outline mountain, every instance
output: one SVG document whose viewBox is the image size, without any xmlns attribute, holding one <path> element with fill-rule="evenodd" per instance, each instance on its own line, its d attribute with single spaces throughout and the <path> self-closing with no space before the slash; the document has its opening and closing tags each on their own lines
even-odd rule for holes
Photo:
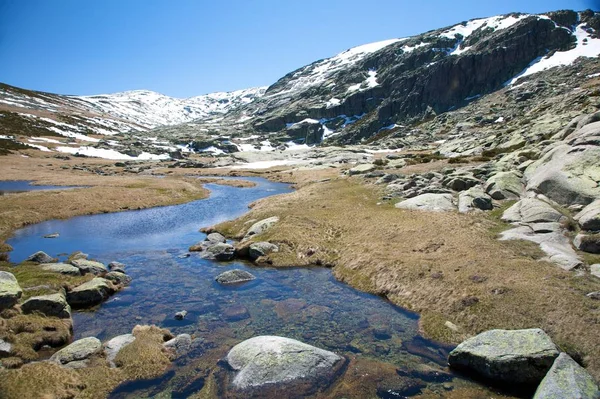
<svg viewBox="0 0 600 399">
<path fill-rule="evenodd" d="M 516 13 L 472 20 L 407 38 L 393 39 L 352 48 L 333 57 L 317 61 L 289 73 L 267 88 L 257 88 L 228 93 L 217 93 L 181 100 L 146 91 L 137 91 L 98 96 L 62 96 L 2 86 L 0 92 L 0 134 L 25 133 L 30 135 L 59 134 L 98 142 L 98 138 L 81 137 L 82 134 L 110 135 L 119 132 L 131 133 L 114 136 L 121 141 L 93 144 L 99 149 L 109 151 L 123 144 L 129 152 L 139 155 L 140 150 L 131 150 L 131 146 L 140 146 L 157 156 L 176 149 L 214 152 L 267 151 L 298 145 L 368 143 L 389 148 L 410 145 L 421 147 L 432 144 L 435 138 L 449 129 L 440 121 L 466 118 L 460 111 L 499 95 L 513 111 L 513 120 L 534 109 L 537 102 L 565 91 L 578 81 L 573 75 L 597 68 L 600 51 L 600 14 L 589 10 L 580 12 L 563 10 L 537 15 Z M 538 81 L 544 77 L 533 93 L 534 102 L 523 103 L 513 95 L 529 90 L 527 82 Z M 498 123 L 495 128 L 513 129 L 508 115 L 504 124 Z M 424 125 L 438 130 L 423 134 Z M 474 106 L 480 120 L 489 120 Z M 460 151 L 448 149 L 447 154 L 460 155 Z M 447 148 L 453 138 L 445 138 Z"/>
</svg>

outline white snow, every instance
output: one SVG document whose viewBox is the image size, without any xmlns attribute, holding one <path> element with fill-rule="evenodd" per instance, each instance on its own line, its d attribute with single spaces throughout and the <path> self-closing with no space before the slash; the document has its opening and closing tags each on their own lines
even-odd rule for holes
<svg viewBox="0 0 600 399">
<path fill-rule="evenodd" d="M 225 154 L 225 152 L 224 151 L 213 146 L 211 146 L 206 148 L 205 148 L 198 151 L 199 152 L 208 152 L 212 153 L 216 155 Z"/>
<path fill-rule="evenodd" d="M 506 119 L 502 116 L 498 117 L 494 122 L 495 123 L 503 123 L 505 120 Z"/>
<path fill-rule="evenodd" d="M 348 87 L 347 92 L 352 92 L 359 91 L 362 84 L 363 83 L 357 83 L 359 84 L 352 85 Z"/>
<path fill-rule="evenodd" d="M 296 123 L 290 123 L 286 124 L 286 126 L 288 129 L 305 123 L 312 124 L 316 124 L 320 123 L 319 120 L 314 119 L 310 118 L 306 118 Z"/>
<path fill-rule="evenodd" d="M 368 73 L 369 77 L 366 80 L 367 88 L 372 88 L 378 86 L 379 84 L 377 81 L 376 77 L 377 75 L 377 71 L 373 70 L 369 70 Z"/>
<path fill-rule="evenodd" d="M 44 152 L 52 152 L 49 148 L 44 146 L 35 144 L 27 143 L 21 143 L 28 146 L 36 148 Z"/>
<path fill-rule="evenodd" d="M 592 78 L 600 76 L 600 73 L 593 73 L 595 74 L 587 75 L 587 78 Z"/>
<path fill-rule="evenodd" d="M 521 20 L 528 17 L 528 13 L 517 17 L 511 16 L 506 17 L 504 16 L 496 16 L 487 18 L 471 20 L 463 24 L 456 25 L 450 29 L 441 34 L 439 36 L 454 39 L 457 34 L 459 34 L 466 38 L 472 34 L 473 32 L 482 27 L 491 28 L 497 31 L 498 30 L 507 29 Z"/>
<path fill-rule="evenodd" d="M 285 151 L 292 151 L 309 149 L 311 147 L 306 144 L 298 144 L 292 141 L 289 141 L 284 144 L 287 146 L 287 147 Z"/>
<path fill-rule="evenodd" d="M 334 97 L 334 98 L 329 99 L 326 103 L 326 108 L 333 108 L 331 107 L 337 106 L 341 104 L 341 100 Z"/>
<path fill-rule="evenodd" d="M 83 146 L 78 148 L 68 147 L 56 147 L 55 149 L 60 152 L 85 155 L 87 156 L 113 160 L 155 160 L 170 159 L 168 154 L 157 155 L 144 152 L 138 157 L 132 157 L 130 156 L 111 149 L 103 149 L 86 146 Z"/>
<path fill-rule="evenodd" d="M 32 138 L 28 139 L 28 141 L 33 142 L 44 142 L 58 144 L 65 144 L 60 141 L 53 139 L 46 138 L 40 137 L 36 137 L 38 138 Z"/>
<path fill-rule="evenodd" d="M 414 51 L 415 49 L 423 47 L 429 45 L 429 43 L 423 42 L 413 46 L 403 46 L 402 49 L 405 53 L 410 53 Z"/>
<path fill-rule="evenodd" d="M 0 135 L 0 139 L 14 139 L 14 136 Z"/>
<path fill-rule="evenodd" d="M 507 85 L 511 85 L 515 83 L 522 77 L 530 75 L 552 68 L 572 64 L 578 57 L 587 57 L 591 58 L 600 56 L 600 39 L 596 38 L 592 38 L 590 34 L 583 29 L 583 25 L 578 25 L 574 31 L 577 41 L 576 47 L 570 50 L 555 53 L 546 57 L 540 57 L 535 60 L 523 71 L 508 82 Z"/>
</svg>

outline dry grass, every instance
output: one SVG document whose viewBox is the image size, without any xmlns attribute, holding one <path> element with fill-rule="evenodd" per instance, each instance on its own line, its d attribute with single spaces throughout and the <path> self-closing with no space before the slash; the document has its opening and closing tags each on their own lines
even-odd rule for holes
<svg viewBox="0 0 600 399">
<path fill-rule="evenodd" d="M 550 264 L 536 260 L 540 257 L 539 248 L 529 243 L 497 241 L 492 231 L 499 230 L 497 222 L 487 216 L 452 213 L 431 213 L 399 210 L 386 203 L 379 205 L 377 192 L 353 179 L 337 179 L 329 182 L 310 185 L 291 194 L 270 197 L 257 202 L 250 213 L 240 219 L 217 226 L 218 230 L 237 237 L 249 227 L 249 221 L 277 215 L 282 220 L 258 239 L 280 243 L 283 251 L 271 255 L 272 265 L 279 267 L 321 264 L 332 264 L 335 277 L 359 289 L 385 296 L 394 303 L 422 313 L 421 326 L 426 336 L 455 344 L 465 337 L 493 328 L 518 328 L 541 327 L 564 349 L 583 358 L 596 378 L 600 378 L 600 336 L 596 333 L 600 318 L 598 302 L 585 297 L 586 292 L 600 289 L 600 283 L 562 270 Z M 443 325 L 448 320 L 460 327 L 458 332 L 454 332 Z"/>
</svg>

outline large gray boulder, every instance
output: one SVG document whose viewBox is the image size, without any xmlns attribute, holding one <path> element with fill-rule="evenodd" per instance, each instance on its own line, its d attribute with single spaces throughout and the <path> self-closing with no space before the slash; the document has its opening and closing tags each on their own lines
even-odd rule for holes
<svg viewBox="0 0 600 399">
<path fill-rule="evenodd" d="M 32 297 L 25 301 L 21 306 L 22 311 L 24 314 L 37 313 L 50 317 L 67 318 L 71 318 L 71 308 L 67 302 L 65 296 L 61 293 L 52 294 Z"/>
<path fill-rule="evenodd" d="M 49 255 L 42 251 L 39 251 L 29 256 L 25 261 L 37 263 L 49 263 L 56 262 L 57 258 L 53 258 Z"/>
<path fill-rule="evenodd" d="M 249 246 L 248 255 L 251 260 L 255 260 L 262 256 L 264 256 L 274 252 L 278 252 L 279 248 L 277 245 L 268 242 L 262 241 L 264 242 L 259 242 L 253 243 Z"/>
<path fill-rule="evenodd" d="M 373 171 L 377 169 L 376 165 L 372 164 L 360 164 L 348 170 L 348 173 L 350 176 L 368 173 Z"/>
<path fill-rule="evenodd" d="M 538 387 L 536 391 L 533 399 L 600 399 L 600 391 L 593 378 L 566 353 L 561 353 L 555 361 L 551 368 Z"/>
<path fill-rule="evenodd" d="M 129 284 L 132 280 L 132 278 L 128 275 L 124 273 L 115 271 L 112 271 L 103 276 L 105 277 L 104 278 L 111 281 L 115 284 L 119 284 L 124 286 Z"/>
<path fill-rule="evenodd" d="M 279 221 L 279 217 L 274 216 L 269 218 L 259 221 L 253 224 L 247 232 L 243 240 L 245 240 L 255 235 L 258 235 L 263 233 L 270 229 L 275 224 Z"/>
<path fill-rule="evenodd" d="M 227 261 L 232 260 L 235 256 L 235 248 L 231 244 L 223 243 L 217 243 L 210 246 L 204 251 L 203 255 L 205 258 L 218 260 L 219 261 Z"/>
<path fill-rule="evenodd" d="M 97 275 L 106 273 L 110 270 L 102 263 L 85 259 L 76 259 L 71 261 L 71 264 L 79 269 L 83 275 L 84 274 L 91 273 Z"/>
<path fill-rule="evenodd" d="M 104 344 L 104 350 L 106 354 L 107 359 L 111 367 L 116 367 L 114 361 L 119 352 L 125 347 L 135 341 L 136 337 L 132 334 L 125 334 L 114 337 L 110 340 Z"/>
<path fill-rule="evenodd" d="M 458 208 L 459 212 L 464 213 L 472 211 L 477 209 L 482 210 L 489 210 L 493 209 L 492 199 L 489 195 L 484 192 L 482 188 L 478 187 L 473 187 L 469 189 L 460 193 L 458 199 Z"/>
<path fill-rule="evenodd" d="M 395 205 L 396 208 L 413 210 L 432 211 L 436 212 L 445 211 L 451 211 L 456 209 L 453 196 L 450 194 L 438 194 L 428 193 L 426 194 L 422 194 L 417 196 L 400 202 Z"/>
<path fill-rule="evenodd" d="M 51 272 L 59 273 L 67 275 L 75 275 L 73 276 L 81 275 L 80 269 L 72 265 L 64 263 L 46 263 L 44 264 L 40 264 L 40 266 L 43 270 Z"/>
<path fill-rule="evenodd" d="M 547 203 L 535 198 L 524 198 L 517 202 L 505 211 L 501 219 L 508 222 L 526 223 L 524 224 L 547 222 L 559 222 L 567 218 Z"/>
<path fill-rule="evenodd" d="M 192 337 L 188 334 L 181 334 L 164 343 L 163 346 L 164 348 L 173 352 L 177 356 L 181 356 L 185 354 L 190 350 L 192 343 Z"/>
<path fill-rule="evenodd" d="M 232 384 L 236 390 L 248 390 L 269 388 L 274 385 L 291 389 L 298 396 L 304 393 L 293 389 L 304 389 L 331 382 L 336 372 L 344 365 L 345 359 L 332 352 L 311 346 L 296 340 L 275 336 L 258 336 L 242 342 L 231 349 L 227 355 L 226 361 L 235 373 Z"/>
<path fill-rule="evenodd" d="M 224 285 L 231 284 L 236 284 L 251 281 L 255 279 L 256 277 L 250 273 L 246 271 L 238 269 L 233 269 L 235 270 L 230 270 L 220 274 L 215 280 L 219 283 Z"/>
<path fill-rule="evenodd" d="M 590 231 L 600 231 L 600 200 L 596 200 L 585 207 L 576 215 L 575 215 L 574 219 L 578 221 L 582 229 Z"/>
<path fill-rule="evenodd" d="M 63 366 L 75 368 L 85 367 L 90 357 L 101 352 L 102 350 L 102 344 L 96 337 L 89 337 L 78 340 L 74 342 L 52 355 L 49 360 Z"/>
<path fill-rule="evenodd" d="M 208 234 L 205 240 L 206 241 L 213 243 L 224 243 L 226 242 L 226 238 L 224 236 L 217 232 L 213 232 L 213 233 Z"/>
<path fill-rule="evenodd" d="M 510 172 L 500 172 L 489 178 L 484 185 L 485 192 L 489 194 L 492 198 L 497 200 L 512 199 L 518 199 L 521 195 L 524 189 L 521 175 L 516 172 Z"/>
<path fill-rule="evenodd" d="M 452 351 L 449 356 L 449 365 L 454 368 L 472 372 L 485 378 L 499 382 L 510 384 L 520 384 L 532 386 L 537 386 L 552 366 L 555 358 L 559 356 L 559 351 L 548 335 L 540 329 L 527 329 L 525 330 L 493 330 L 487 331 L 465 341 Z"/>
<path fill-rule="evenodd" d="M 0 311 L 6 309 L 10 308 L 16 304 L 22 295 L 22 290 L 13 274 L 5 271 L 0 271 Z"/>
<path fill-rule="evenodd" d="M 592 234 L 590 235 L 578 234 L 573 241 L 573 245 L 580 250 L 585 252 L 597 254 L 600 253 L 600 234 Z"/>
<path fill-rule="evenodd" d="M 110 282 L 103 278 L 97 277 L 75 288 L 67 293 L 67 300 L 70 305 L 76 308 L 79 308 L 93 306 L 100 303 L 108 298 L 114 291 Z"/>
</svg>

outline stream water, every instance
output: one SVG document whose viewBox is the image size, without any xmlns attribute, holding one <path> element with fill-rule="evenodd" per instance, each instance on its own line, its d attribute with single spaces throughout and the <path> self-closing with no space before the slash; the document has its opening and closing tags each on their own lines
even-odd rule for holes
<svg viewBox="0 0 600 399">
<path fill-rule="evenodd" d="M 15 193 L 29 191 L 49 190 L 66 189 L 71 189 L 77 187 L 57 186 L 31 185 L 31 181 L 19 180 L 21 181 L 0 181 L 0 195 L 3 195 L 5 193 Z"/>
<path fill-rule="evenodd" d="M 205 238 L 198 228 L 237 217 L 246 212 L 248 204 L 261 197 L 289 192 L 287 185 L 249 178 L 258 184 L 252 188 L 240 188 L 211 184 L 205 186 L 211 190 L 210 198 L 181 205 L 118 213 L 77 217 L 67 220 L 54 220 L 26 227 L 18 231 L 8 242 L 15 249 L 11 254 L 12 262 L 19 262 L 40 249 L 56 257 L 79 250 L 102 262 L 118 261 L 127 265 L 127 272 L 133 279 L 130 286 L 114 296 L 93 312 L 75 312 L 73 316 L 75 339 L 93 335 L 103 340 L 130 332 L 136 324 L 154 324 L 170 329 L 174 334 L 189 333 L 198 338 L 195 347 L 184 359 L 177 362 L 169 374 L 160 381 L 137 383 L 117 390 L 113 397 L 148 397 L 159 394 L 169 397 L 184 397 L 202 388 L 203 380 L 189 380 L 185 383 L 177 382 L 177 373 L 207 351 L 258 335 L 278 335 L 292 338 L 345 355 L 366 357 L 392 364 L 402 370 L 414 370 L 425 364 L 440 369 L 444 367 L 447 349 L 419 337 L 416 315 L 392 305 L 382 298 L 362 293 L 336 281 L 328 268 L 299 268 L 280 270 L 256 267 L 239 261 L 222 263 L 203 259 L 194 253 L 187 257 L 187 247 Z M 225 287 L 213 281 L 217 275 L 233 268 L 248 270 L 258 278 L 254 281 L 241 286 Z M 184 320 L 174 320 L 174 314 L 182 309 L 189 312 Z M 44 235 L 57 232 L 61 235 L 55 239 L 44 239 Z M 433 383 L 433 389 L 443 390 L 441 381 Z M 408 395 L 389 395 L 384 392 L 379 397 L 404 397 Z M 176 393 L 182 386 L 186 387 L 183 394 Z"/>
</svg>

